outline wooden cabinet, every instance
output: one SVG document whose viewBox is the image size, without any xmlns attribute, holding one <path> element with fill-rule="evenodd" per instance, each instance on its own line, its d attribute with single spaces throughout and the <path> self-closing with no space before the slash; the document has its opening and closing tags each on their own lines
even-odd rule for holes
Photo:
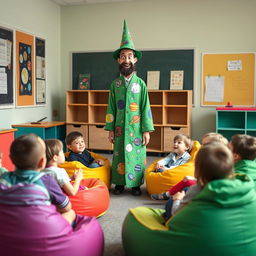
<svg viewBox="0 0 256 256">
<path fill-rule="evenodd" d="M 192 92 L 188 90 L 149 90 L 149 96 L 153 118 L 155 132 L 151 133 L 151 137 L 150 142 L 147 148 L 147 151 L 156 152 L 169 152 L 173 150 L 172 146 L 173 144 L 173 137 L 179 133 L 183 133 L 191 137 L 191 120 L 192 98 Z"/>
<path fill-rule="evenodd" d="M 9 157 L 10 152 L 10 148 L 12 143 L 14 139 L 14 132 L 18 129 L 8 129 L 4 130 L 0 130 L 0 150 L 2 153 L 2 166 L 8 170 L 10 171 L 14 171 L 15 167 Z"/>
<path fill-rule="evenodd" d="M 147 147 L 147 151 L 152 152 L 168 152 L 172 150 L 172 141 L 174 136 L 179 133 L 184 133 L 190 136 L 191 134 L 191 119 L 192 97 L 192 92 L 188 90 L 149 90 L 149 95 L 155 130 L 151 135 L 150 143 Z M 88 142 L 87 149 L 96 149 L 111 150 L 112 146 L 108 141 L 108 132 L 104 131 L 105 119 L 109 94 L 109 90 L 89 90 L 85 91 L 79 90 L 67 90 L 66 113 L 67 132 L 74 130 L 82 130 L 86 141 Z"/>
<path fill-rule="evenodd" d="M 246 134 L 254 136 L 256 136 L 256 108 L 243 108 L 225 107 L 223 108 L 216 108 L 216 132 L 220 133 L 224 136 L 229 140 L 233 135 L 238 134 Z"/>
<path fill-rule="evenodd" d="M 62 141 L 64 150 L 65 150 L 65 145 L 66 127 L 65 122 L 53 121 L 51 122 L 43 122 L 32 124 L 34 123 L 26 123 L 22 124 L 12 125 L 12 127 L 17 129 L 15 133 L 15 138 L 25 134 L 33 133 L 37 135 L 43 139 L 43 140 L 48 139 L 58 139 Z"/>
<path fill-rule="evenodd" d="M 89 90 L 85 91 L 79 90 L 68 90 L 66 97 L 66 113 L 67 133 L 74 131 L 78 131 L 82 133 L 84 137 L 87 150 L 89 149 L 112 150 L 112 144 L 108 140 L 108 132 L 104 130 L 105 120 L 108 102 L 109 90 Z"/>
</svg>

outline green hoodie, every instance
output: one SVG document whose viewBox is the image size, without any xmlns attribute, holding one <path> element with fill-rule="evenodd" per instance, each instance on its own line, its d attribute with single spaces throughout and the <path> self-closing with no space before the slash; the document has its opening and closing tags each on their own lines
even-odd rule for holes
<svg viewBox="0 0 256 256">
<path fill-rule="evenodd" d="M 236 163 L 235 164 L 235 172 L 238 173 L 243 173 L 249 175 L 254 181 L 256 186 L 256 161 L 254 160 L 241 160 Z"/>
<path fill-rule="evenodd" d="M 151 256 L 155 255 L 159 256 L 170 255 L 181 256 L 194 255 L 199 256 L 203 255 L 210 256 L 256 256 L 256 197 L 253 180 L 249 176 L 242 174 L 238 174 L 232 179 L 228 179 L 216 180 L 208 183 L 198 195 L 186 206 L 173 217 L 168 224 L 169 230 L 155 230 L 149 229 L 146 225 L 136 222 L 136 212 L 132 217 L 128 215 L 123 228 L 123 241 L 126 254 L 136 256 L 143 252 L 144 247 L 144 255 Z M 147 215 L 152 215 L 156 222 L 161 222 L 159 216 L 162 212 L 147 208 Z M 132 228 L 134 232 L 129 232 Z M 137 238 L 140 242 L 135 242 Z M 143 240 L 139 239 L 143 236 Z"/>
</svg>

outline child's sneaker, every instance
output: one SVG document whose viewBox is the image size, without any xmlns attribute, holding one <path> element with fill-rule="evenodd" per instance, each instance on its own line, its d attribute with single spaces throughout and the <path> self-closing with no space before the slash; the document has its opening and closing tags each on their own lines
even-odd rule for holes
<svg viewBox="0 0 256 256">
<path fill-rule="evenodd" d="M 156 194 L 151 194 L 151 198 L 154 200 L 168 200 L 169 198 L 166 193 L 165 191 L 164 193 Z"/>
</svg>

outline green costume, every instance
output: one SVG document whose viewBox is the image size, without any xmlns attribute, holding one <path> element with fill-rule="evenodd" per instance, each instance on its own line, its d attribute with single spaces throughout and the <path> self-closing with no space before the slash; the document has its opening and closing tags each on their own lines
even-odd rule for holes
<svg viewBox="0 0 256 256">
<path fill-rule="evenodd" d="M 122 233 L 123 245 L 126 256 L 139 256 L 143 255 L 152 256 L 188 256 L 186 255 L 195 256 L 203 255 L 212 256 L 238 256 L 243 255 L 250 256 L 254 256 L 256 252 L 256 224 L 255 220 L 256 206 L 256 197 L 253 180 L 248 176 L 243 174 L 239 174 L 233 179 L 222 179 L 213 181 L 207 184 L 199 194 L 193 198 L 191 202 L 173 216 L 165 226 L 161 223 L 163 220 L 162 216 L 163 210 L 144 207 L 139 207 L 131 210 L 124 221 Z"/>
<path fill-rule="evenodd" d="M 143 183 L 143 179 L 146 161 L 146 146 L 142 144 L 143 142 L 143 132 L 149 132 L 154 130 L 147 88 L 145 82 L 133 73 L 128 83 L 122 75 L 112 82 L 109 96 L 105 130 L 114 131 L 114 148 L 112 166 L 112 183 L 118 185 L 125 185 L 128 187 L 135 187 L 139 186 Z M 124 26 L 121 44 L 120 48 L 112 54 L 115 59 L 119 58 L 119 52 L 123 49 L 130 49 L 134 51 L 135 56 L 139 59 L 142 55 L 141 52 L 135 50 L 128 28 L 127 24 L 124 20 Z"/>
<path fill-rule="evenodd" d="M 235 172 L 238 173 L 243 173 L 248 175 L 254 180 L 255 186 L 256 184 L 256 161 L 254 160 L 241 160 L 237 162 L 236 161 L 234 168 L 235 166 Z"/>
<path fill-rule="evenodd" d="M 143 80 L 133 74 L 133 75 L 129 83 L 126 88 L 124 77 L 121 76 L 113 81 L 111 85 L 106 120 L 105 130 L 112 131 L 115 133 L 113 158 L 112 167 L 112 184 L 125 185 L 128 187 L 134 187 L 139 186 L 143 183 L 142 180 L 144 173 L 146 161 L 146 146 L 142 144 L 142 136 L 143 132 L 154 130 L 153 126 L 152 117 L 148 95 L 147 88 Z"/>
</svg>

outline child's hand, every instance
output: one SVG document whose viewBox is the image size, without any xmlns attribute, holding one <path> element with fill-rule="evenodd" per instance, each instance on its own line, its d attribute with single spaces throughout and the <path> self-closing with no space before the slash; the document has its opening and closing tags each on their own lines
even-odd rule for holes
<svg viewBox="0 0 256 256">
<path fill-rule="evenodd" d="M 99 164 L 101 166 L 103 166 L 105 162 L 103 161 L 105 160 L 99 159 L 95 159 L 95 162 Z"/>
<path fill-rule="evenodd" d="M 163 169 L 165 167 L 163 165 L 157 162 L 156 165 L 156 169 L 161 169 L 159 168 Z"/>
<path fill-rule="evenodd" d="M 80 182 L 83 178 L 83 172 L 81 168 L 79 170 L 75 170 L 74 175 L 74 180 L 80 180 Z"/>
<path fill-rule="evenodd" d="M 185 194 L 185 192 L 183 191 L 179 192 L 178 192 L 172 196 L 172 197 L 174 201 L 177 200 L 182 200 L 184 198 Z"/>
<path fill-rule="evenodd" d="M 192 180 L 196 180 L 196 178 L 192 176 L 185 176 L 183 180 L 184 181 Z"/>
</svg>

